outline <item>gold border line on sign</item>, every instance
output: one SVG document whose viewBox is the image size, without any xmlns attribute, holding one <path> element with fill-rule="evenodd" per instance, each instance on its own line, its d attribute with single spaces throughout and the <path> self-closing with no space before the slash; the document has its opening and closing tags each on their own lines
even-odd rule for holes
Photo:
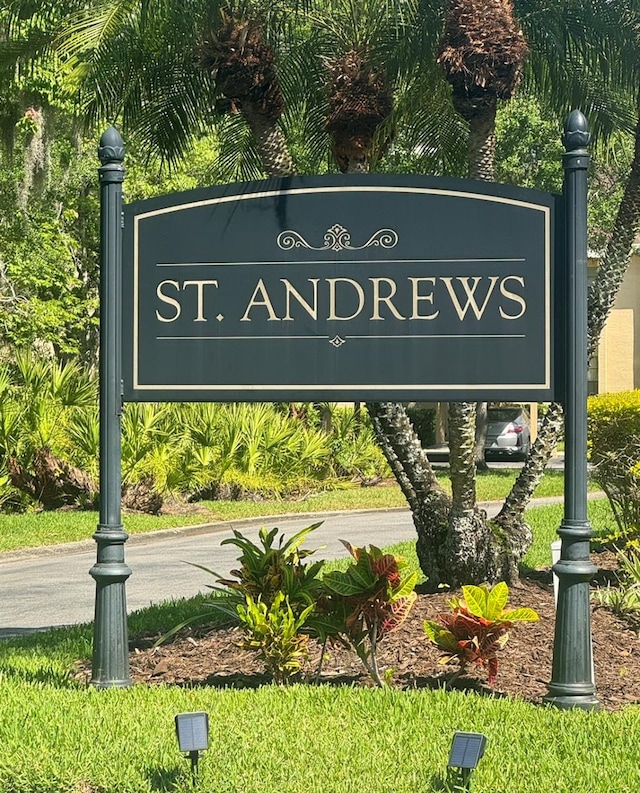
<svg viewBox="0 0 640 793">
<path fill-rule="evenodd" d="M 550 207 L 516 199 L 444 189 L 389 186 L 332 186 L 324 187 L 294 188 L 233 195 L 187 202 L 134 215 L 133 241 L 134 249 L 134 266 L 133 369 L 133 389 L 137 391 L 157 391 L 162 390 L 185 391 L 276 391 L 289 390 L 310 391 L 317 390 L 334 391 L 352 389 L 367 391 L 388 389 L 403 392 L 412 390 L 444 390 L 481 389 L 492 391 L 504 389 L 513 391 L 525 389 L 540 390 L 550 389 L 551 371 L 551 342 L 550 321 L 551 299 L 551 252 Z M 237 384 L 233 385 L 205 384 L 193 385 L 161 384 L 147 385 L 139 382 L 139 236 L 140 221 L 157 216 L 200 207 L 288 195 L 303 195 L 304 194 L 362 192 L 396 193 L 443 196 L 511 205 L 543 213 L 545 234 L 544 298 L 545 312 L 545 354 L 544 383 L 476 385 L 428 384 L 370 384 L 312 385 L 280 384 L 272 386 Z M 476 261 L 467 259 L 416 260 L 419 261 Z M 488 259 L 479 259 L 477 261 L 500 261 Z M 269 262 L 255 262 L 261 266 Z"/>
</svg>

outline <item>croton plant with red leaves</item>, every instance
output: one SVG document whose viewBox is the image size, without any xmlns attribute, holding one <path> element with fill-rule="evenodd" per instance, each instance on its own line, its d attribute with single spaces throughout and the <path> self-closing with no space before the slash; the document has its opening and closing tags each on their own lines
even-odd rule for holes
<svg viewBox="0 0 640 793">
<path fill-rule="evenodd" d="M 479 664 L 487 670 L 489 684 L 494 685 L 498 669 L 497 653 L 505 646 L 509 636 L 509 631 L 515 623 L 537 621 L 540 617 L 532 608 L 505 609 L 509 593 L 506 582 L 499 582 L 492 589 L 487 585 L 462 587 L 462 597 L 454 596 L 449 602 L 451 612 L 440 613 L 435 620 L 425 620 L 424 627 L 427 637 L 445 652 L 439 662 L 445 664 L 454 659 L 458 661 L 462 673 L 470 663 Z"/>
<path fill-rule="evenodd" d="M 324 575 L 323 583 L 329 593 L 330 609 L 341 624 L 339 633 L 356 652 L 376 683 L 383 685 L 378 669 L 376 652 L 378 643 L 390 632 L 396 629 L 404 622 L 416 599 L 415 586 L 418 579 L 418 572 L 407 572 L 403 558 L 382 552 L 378 547 L 360 548 L 341 540 L 355 561 L 344 572 L 334 571 Z"/>
</svg>

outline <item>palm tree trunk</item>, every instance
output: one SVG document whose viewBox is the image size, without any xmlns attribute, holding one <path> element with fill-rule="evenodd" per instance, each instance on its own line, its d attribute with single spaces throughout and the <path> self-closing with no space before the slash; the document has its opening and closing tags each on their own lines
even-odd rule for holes
<svg viewBox="0 0 640 793">
<path fill-rule="evenodd" d="M 588 307 L 588 357 L 591 358 L 597 347 L 602 331 L 628 267 L 633 243 L 640 227 L 640 91 L 637 104 L 638 114 L 635 131 L 635 142 L 634 155 L 629 174 L 610 237 L 596 277 L 589 290 Z M 548 410 L 531 451 L 496 521 L 506 530 L 522 521 L 522 516 L 557 442 L 562 426 L 562 406 L 554 402 Z"/>
<path fill-rule="evenodd" d="M 348 163 L 347 169 L 346 173 L 368 173 L 369 169 L 366 162 L 360 160 L 350 159 Z"/>
<path fill-rule="evenodd" d="M 497 100 L 493 97 L 488 101 L 469 120 L 470 129 L 469 136 L 469 148 L 468 157 L 470 178 L 485 181 L 494 181 L 495 142 L 495 127 L 497 107 Z"/>
<path fill-rule="evenodd" d="M 421 568 L 427 577 L 427 586 L 435 592 L 440 582 L 447 582 L 448 572 L 445 546 L 452 500 L 440 485 L 424 450 L 402 405 L 396 402 L 366 403 L 380 444 L 409 505 L 418 537 L 416 548 Z"/>
<path fill-rule="evenodd" d="M 448 417 L 452 496 L 452 508 L 449 519 L 449 530 L 447 540 L 448 554 L 449 582 L 465 583 L 492 579 L 495 563 L 490 533 L 487 533 L 486 516 L 478 509 L 476 501 L 476 451 L 479 442 L 482 449 L 482 460 L 484 464 L 484 438 L 476 439 L 476 403 L 450 403 Z M 489 181 L 493 178 L 493 161 L 495 142 L 496 101 L 494 99 L 470 112 L 469 103 L 465 100 L 465 114 L 470 124 L 469 151 L 469 173 L 473 178 Z"/>
<path fill-rule="evenodd" d="M 563 412 L 562 405 L 556 402 L 550 405 L 527 458 L 499 513 L 494 522 L 506 532 L 522 529 L 523 523 L 523 518 L 526 507 L 543 475 L 545 467 L 557 443 L 558 437 L 563 426 Z"/>
<path fill-rule="evenodd" d="M 475 416 L 475 450 L 474 454 L 476 469 L 479 471 L 488 471 L 488 466 L 485 459 L 485 451 L 488 428 L 488 402 L 477 402 Z"/>
<path fill-rule="evenodd" d="M 494 181 L 495 141 L 495 127 L 497 107 L 497 102 L 494 96 L 484 106 L 482 112 L 475 113 L 469 120 L 470 127 L 468 160 L 469 174 L 471 178 L 483 181 Z M 477 470 L 486 471 L 488 467 L 485 460 L 485 450 L 488 425 L 488 403 L 479 401 L 476 405 L 475 445 L 475 462 Z"/>
<path fill-rule="evenodd" d="M 589 291 L 589 324 L 588 357 L 591 358 L 597 347 L 604 325 L 614 303 L 625 274 L 628 268 L 632 247 L 640 226 L 640 91 L 637 100 L 637 111 L 638 115 L 635 130 L 634 154 L 629 175 L 607 247 L 596 276 Z"/>
<path fill-rule="evenodd" d="M 242 113 L 250 128 L 265 171 L 271 177 L 292 176 L 295 172 L 295 167 L 287 143 L 277 122 L 261 113 L 247 103 L 242 108 Z"/>
<path fill-rule="evenodd" d="M 476 506 L 475 465 L 475 403 L 449 403 L 449 436 L 451 480 L 454 508 L 463 512 L 473 511 Z"/>
</svg>

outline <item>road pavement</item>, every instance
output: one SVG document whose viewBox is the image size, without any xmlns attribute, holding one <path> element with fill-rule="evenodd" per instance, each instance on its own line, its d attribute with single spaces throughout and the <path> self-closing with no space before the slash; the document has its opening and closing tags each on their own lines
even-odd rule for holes
<svg viewBox="0 0 640 793">
<path fill-rule="evenodd" d="M 314 558 L 337 558 L 348 555 L 339 540 L 343 538 L 355 545 L 373 544 L 383 546 L 405 540 L 415 540 L 416 535 L 410 512 L 407 508 L 382 510 L 368 510 L 310 515 L 266 517 L 131 536 L 125 546 L 125 559 L 132 571 L 126 586 L 128 612 L 170 599 L 189 597 L 206 590 L 208 584 L 214 583 L 213 577 L 188 563 L 203 565 L 224 576 L 234 567 L 239 550 L 232 545 L 221 546 L 221 541 L 231 536 L 234 528 L 255 541 L 260 526 L 279 527 L 289 535 L 313 522 L 322 521 L 322 525 L 308 538 L 308 547 L 324 546 Z M 0 638 L 50 627 L 87 622 L 93 619 L 95 583 L 88 572 L 96 560 L 96 547 L 92 539 L 79 543 L 0 554 Z M 489 515 L 496 514 L 501 502 L 483 504 Z M 557 502 L 561 499 L 544 499 L 545 503 Z"/>
<path fill-rule="evenodd" d="M 265 518 L 131 536 L 125 546 L 126 562 L 133 572 L 126 585 L 128 611 L 135 610 L 169 599 L 189 597 L 206 590 L 207 584 L 214 583 L 213 577 L 187 563 L 202 564 L 225 576 L 235 565 L 239 550 L 232 545 L 221 546 L 221 541 L 231 536 L 234 527 L 255 541 L 260 526 L 278 526 L 289 535 L 318 520 L 324 521 L 308 540 L 308 547 L 325 546 L 316 558 L 335 558 L 348 554 L 338 539 L 344 538 L 356 545 L 372 544 L 385 545 L 416 537 L 409 509 L 376 510 L 324 515 Z M 97 558 L 95 542 L 87 542 L 0 555 L 0 636 L 14 635 L 47 627 L 86 622 L 93 618 L 95 584 L 88 572 Z"/>
</svg>

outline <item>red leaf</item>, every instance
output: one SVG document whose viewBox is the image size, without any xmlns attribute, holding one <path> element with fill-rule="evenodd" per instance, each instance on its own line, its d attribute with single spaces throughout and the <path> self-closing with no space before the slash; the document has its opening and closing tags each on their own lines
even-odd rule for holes
<svg viewBox="0 0 640 793">
<path fill-rule="evenodd" d="M 489 660 L 487 664 L 488 676 L 488 684 L 493 685 L 496 679 L 498 668 L 498 659 L 494 657 Z"/>
<path fill-rule="evenodd" d="M 384 554 L 383 556 L 371 562 L 372 569 L 377 575 L 385 577 L 393 585 L 392 579 L 399 581 L 398 566 L 396 558 L 390 554 Z"/>
</svg>

